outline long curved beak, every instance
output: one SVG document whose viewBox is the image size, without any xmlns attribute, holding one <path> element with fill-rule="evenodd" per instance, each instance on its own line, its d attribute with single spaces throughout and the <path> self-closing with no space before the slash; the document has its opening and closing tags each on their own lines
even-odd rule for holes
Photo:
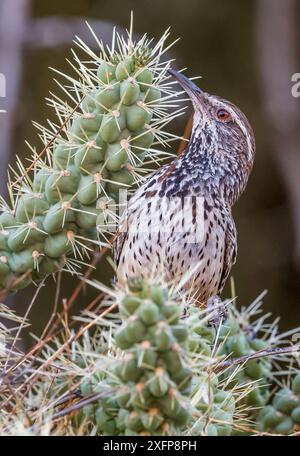
<svg viewBox="0 0 300 456">
<path fill-rule="evenodd" d="M 202 99 L 205 92 L 195 85 L 191 80 L 181 73 L 178 72 L 172 69 L 168 69 L 168 73 L 174 77 L 186 92 L 190 98 L 194 106 L 194 108 L 201 106 L 201 99 Z"/>
</svg>

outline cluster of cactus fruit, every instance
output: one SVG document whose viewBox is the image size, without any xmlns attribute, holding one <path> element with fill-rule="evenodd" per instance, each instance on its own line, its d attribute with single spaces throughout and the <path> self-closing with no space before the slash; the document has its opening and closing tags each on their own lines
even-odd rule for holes
<svg viewBox="0 0 300 456">
<path fill-rule="evenodd" d="M 163 285 L 142 280 L 131 280 L 126 289 L 111 290 L 112 300 L 104 301 L 102 310 L 117 304 L 119 311 L 99 319 L 99 310 L 94 314 L 87 312 L 89 327 L 94 320 L 99 327 L 92 333 L 87 332 L 66 351 L 61 353 L 61 341 L 55 341 L 59 355 L 53 367 L 54 371 L 47 373 L 49 356 L 53 356 L 53 346 L 45 354 L 45 371 L 24 399 L 23 403 L 32 425 L 29 429 L 25 419 L 21 433 L 31 433 L 39 430 L 39 423 L 46 419 L 51 428 L 52 416 L 47 415 L 67 398 L 72 429 L 88 434 L 119 436 L 154 435 L 184 435 L 223 436 L 261 432 L 276 434 L 290 434 L 297 431 L 299 425 L 300 395 L 300 373 L 294 375 L 289 387 L 278 388 L 272 380 L 275 367 L 270 364 L 270 373 L 263 372 L 261 378 L 249 374 L 248 366 L 255 361 L 260 369 L 262 359 L 249 359 L 236 366 L 232 361 L 261 349 L 276 347 L 280 340 L 276 335 L 277 325 L 265 323 L 265 315 L 255 319 L 254 315 L 259 311 L 258 306 L 238 311 L 232 303 L 229 307 L 229 319 L 216 326 L 211 324 L 211 316 L 207 310 L 198 308 Z M 246 321 L 253 330 L 251 340 L 256 340 L 256 345 L 246 352 L 234 352 L 235 346 L 232 338 L 244 333 Z M 257 397 L 251 395 L 255 390 L 262 391 L 263 403 L 258 404 Z M 55 418 L 55 428 L 59 427 L 59 415 L 64 416 L 64 405 Z M 1 412 L 0 419 L 7 430 L 6 414 Z M 32 361 L 30 357 L 28 364 L 30 376 L 32 371 Z M 269 385 L 266 393 L 266 379 Z M 66 432 L 63 425 L 61 432 Z"/>
<path fill-rule="evenodd" d="M 192 384 L 191 401 L 194 405 L 194 420 L 191 427 L 191 435 L 197 435 L 220 436 L 231 435 L 233 431 L 233 424 L 236 408 L 236 403 L 232 388 L 226 388 L 221 376 L 211 370 L 211 365 L 212 361 L 216 362 L 219 355 L 213 352 L 215 345 L 220 346 L 220 341 L 217 334 L 217 328 L 208 322 L 208 317 L 201 317 L 198 308 L 194 307 L 189 307 L 189 317 L 186 323 L 189 330 L 188 344 L 189 360 L 189 364 L 196 366 Z"/>
<path fill-rule="evenodd" d="M 111 372 L 107 373 L 106 381 L 114 392 L 110 398 L 101 399 L 96 409 L 85 409 L 89 414 L 93 412 L 99 429 L 104 434 L 125 435 L 170 435 L 183 428 L 191 418 L 190 406 L 188 398 L 190 390 L 193 373 L 187 366 L 187 351 L 186 347 L 188 335 L 186 323 L 180 321 L 182 308 L 168 297 L 168 289 L 160 286 L 149 286 L 140 281 L 130 283 L 129 293 L 120 301 L 120 312 L 123 322 L 115 334 L 116 346 L 122 350 L 122 355 L 113 363 Z"/>
<path fill-rule="evenodd" d="M 271 338 L 273 334 L 267 331 L 256 330 L 247 313 L 237 313 L 234 308 L 235 314 L 229 310 L 229 314 L 227 319 L 222 325 L 219 336 L 221 341 L 219 355 L 226 355 L 232 358 L 237 358 L 250 356 L 254 353 L 275 346 Z M 270 386 L 272 374 L 272 361 L 266 357 L 255 359 L 249 359 L 245 364 L 244 368 L 237 373 L 234 378 L 234 382 L 240 385 L 255 382 L 256 386 L 245 398 L 247 405 L 254 408 L 264 406 L 268 401 L 270 394 Z"/>
<path fill-rule="evenodd" d="M 77 43 L 91 58 L 90 67 L 84 65 L 75 54 L 80 81 L 67 77 L 68 83 L 72 83 L 74 92 L 64 89 L 76 108 L 55 96 L 51 101 L 60 122 L 58 126 L 50 123 L 54 131 L 40 127 L 45 153 L 45 160 L 35 152 L 29 172 L 20 165 L 21 175 L 10 182 L 11 206 L 3 202 L 0 220 L 0 287 L 14 291 L 64 268 L 74 271 L 89 253 L 93 242 L 100 246 L 107 242 L 109 234 L 115 230 L 119 214 L 119 196 L 119 190 L 125 190 L 142 180 L 153 164 L 169 154 L 156 148 L 155 143 L 164 146 L 174 137 L 163 128 L 177 114 L 168 110 L 176 105 L 171 99 L 175 96 L 167 76 L 167 69 L 171 62 L 160 62 L 167 33 L 156 45 L 151 47 L 145 36 L 136 43 L 129 34 L 127 41 L 118 36 L 113 39 L 119 42 L 118 50 L 114 46 L 108 52 L 100 42 L 100 56 L 96 55 L 79 38 Z"/>
<path fill-rule="evenodd" d="M 294 376 L 290 387 L 286 386 L 277 391 L 270 404 L 264 407 L 261 411 L 258 417 L 258 428 L 260 431 L 277 434 L 289 434 L 295 430 L 299 430 L 300 426 L 300 373 L 294 374 Z"/>
<path fill-rule="evenodd" d="M 218 340 L 218 329 L 208 324 L 208 318 L 200 313 L 199 309 L 193 306 L 189 307 L 188 316 L 183 318 L 183 306 L 182 299 L 177 299 L 171 295 L 167 288 L 160 285 L 150 285 L 141 280 L 130 282 L 128 291 L 119 301 L 119 307 L 122 323 L 114 334 L 114 338 L 118 354 L 102 372 L 96 372 L 83 383 L 81 389 L 84 397 L 103 392 L 103 397 L 94 404 L 85 406 L 83 410 L 87 418 L 98 426 L 98 432 L 110 435 L 171 435 L 181 434 L 223 436 L 233 434 L 237 408 L 235 387 L 223 380 L 222 375 L 214 372 L 211 368 L 220 358 L 217 347 L 222 347 L 222 339 Z"/>
<path fill-rule="evenodd" d="M 248 309 L 238 310 L 230 304 L 228 318 L 218 328 L 212 325 L 208 314 L 190 304 L 187 315 L 183 314 L 182 300 L 171 296 L 167 288 L 142 281 L 132 281 L 127 292 L 119 302 L 120 315 L 123 322 L 114 334 L 115 343 L 119 354 L 106 370 L 83 383 L 82 391 L 86 397 L 94 393 L 103 392 L 104 398 L 98 400 L 96 405 L 87 405 L 84 410 L 87 417 L 96 424 L 100 433 L 112 435 L 154 435 L 179 434 L 222 436 L 239 433 L 239 427 L 244 421 L 240 416 L 247 416 L 260 422 L 260 430 L 270 431 L 270 422 L 279 424 L 279 416 L 284 423 L 277 430 L 292 431 L 298 418 L 299 394 L 299 375 L 295 379 L 291 391 L 286 389 L 279 391 L 275 397 L 281 397 L 283 391 L 290 391 L 284 400 L 288 403 L 283 414 L 283 409 L 271 418 L 275 405 L 266 405 L 274 388 L 272 384 L 273 365 L 268 358 L 249 359 L 239 367 L 227 367 L 219 372 L 213 369 L 220 360 L 245 357 L 264 349 L 277 346 L 277 325 L 264 323 L 265 317 L 255 318 L 260 311 L 260 301 Z M 287 409 L 292 413 L 286 417 Z"/>
</svg>

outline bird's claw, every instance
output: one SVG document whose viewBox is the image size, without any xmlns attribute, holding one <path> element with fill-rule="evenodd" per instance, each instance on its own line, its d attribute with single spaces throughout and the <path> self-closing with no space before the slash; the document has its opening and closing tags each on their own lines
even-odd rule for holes
<svg viewBox="0 0 300 456">
<path fill-rule="evenodd" d="M 226 304 L 221 300 L 219 296 L 216 295 L 209 298 L 207 302 L 207 313 L 209 317 L 208 324 L 208 326 L 217 328 L 227 319 L 228 313 L 226 306 Z"/>
</svg>

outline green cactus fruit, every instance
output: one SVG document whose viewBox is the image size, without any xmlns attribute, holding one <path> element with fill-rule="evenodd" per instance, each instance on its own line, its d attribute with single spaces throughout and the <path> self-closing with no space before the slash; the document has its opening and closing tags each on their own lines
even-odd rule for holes
<svg viewBox="0 0 300 456">
<path fill-rule="evenodd" d="M 89 174 L 94 170 L 96 166 L 100 167 L 104 161 L 105 157 L 106 143 L 102 140 L 101 136 L 97 136 L 97 138 L 91 139 L 87 142 L 82 145 L 76 150 L 74 152 L 74 163 L 78 171 L 83 174 Z"/>
<path fill-rule="evenodd" d="M 68 253 L 72 251 L 72 243 L 75 237 L 75 225 L 71 225 L 70 228 L 61 232 L 47 237 L 44 244 L 44 250 L 45 254 L 52 258 L 59 258 L 63 255 Z"/>
<path fill-rule="evenodd" d="M 128 338 L 127 326 L 123 326 L 117 330 L 115 334 L 115 339 L 118 346 L 123 350 L 131 347 L 132 345 L 132 343 Z"/>
<path fill-rule="evenodd" d="M 31 194 L 26 194 L 22 195 L 18 202 L 15 217 L 17 222 L 21 223 L 25 223 L 32 219 L 32 217 L 44 215 L 49 208 L 49 203 L 44 197 L 43 193 L 33 193 Z"/>
<path fill-rule="evenodd" d="M 78 187 L 79 180 L 79 176 L 76 168 L 73 166 L 57 173 L 54 173 L 48 177 L 45 187 L 45 194 L 48 201 L 53 204 L 61 201 L 64 194 L 75 194 Z"/>
<path fill-rule="evenodd" d="M 14 215 L 14 211 L 8 211 L 6 210 L 2 212 L 0 216 L 0 226 L 2 229 L 8 227 L 14 226 L 16 223 L 16 221 Z"/>
<path fill-rule="evenodd" d="M 127 382 L 128 381 L 136 381 L 140 378 L 141 374 L 141 372 L 139 368 L 138 367 L 137 360 L 134 354 L 130 352 L 126 354 L 123 360 L 123 363 L 121 367 L 121 375 L 123 380 Z"/>
<path fill-rule="evenodd" d="M 132 131 L 135 132 L 142 129 L 146 125 L 151 121 L 152 116 L 150 111 L 148 110 L 146 105 L 142 101 L 138 101 L 137 103 L 127 107 L 126 110 L 126 120 L 127 128 Z"/>
<path fill-rule="evenodd" d="M 43 244 L 39 243 L 40 244 L 33 244 L 28 248 L 21 251 L 17 253 L 13 252 L 8 258 L 8 263 L 11 270 L 18 273 L 22 274 L 31 269 L 38 269 L 38 265 L 42 259 L 43 251 Z"/>
<path fill-rule="evenodd" d="M 123 81 L 123 80 L 128 78 L 133 73 L 134 69 L 134 62 L 132 58 L 128 58 L 123 61 L 119 62 L 119 64 L 117 65 L 115 73 L 116 77 L 119 81 Z"/>
<path fill-rule="evenodd" d="M 274 428 L 275 426 L 281 422 L 284 417 L 284 415 L 280 412 L 275 409 L 272 405 L 266 405 L 261 411 L 258 417 L 258 421 L 260 424 L 260 429 L 262 430 L 266 429 L 270 430 Z"/>
<path fill-rule="evenodd" d="M 155 407 L 151 407 L 147 412 L 142 412 L 141 415 L 141 421 L 143 425 L 143 427 L 147 430 L 152 434 L 159 428 L 164 421 L 163 417 L 160 413 L 159 409 Z"/>
<path fill-rule="evenodd" d="M 278 434 L 288 434 L 293 430 L 294 424 L 293 419 L 288 416 L 284 416 L 284 417 L 280 423 L 274 428 L 274 432 Z"/>
<path fill-rule="evenodd" d="M 65 256 L 59 257 L 61 258 L 55 259 L 51 258 L 45 255 L 39 264 L 39 268 L 37 272 L 38 277 L 43 278 L 51 274 L 54 274 L 61 270 L 62 270 L 66 263 L 66 258 Z"/>
<path fill-rule="evenodd" d="M 42 242 L 46 235 L 45 231 L 43 229 L 43 219 L 40 217 L 33 217 L 29 222 L 19 226 L 14 230 L 10 231 L 7 242 L 8 246 L 11 251 L 18 252 L 34 243 Z"/>
<path fill-rule="evenodd" d="M 73 155 L 73 150 L 71 145 L 67 143 L 63 143 L 56 145 L 53 151 L 53 165 L 54 169 L 56 169 L 63 170 L 67 168 L 72 164 L 74 160 Z"/>
<path fill-rule="evenodd" d="M 143 367 L 147 369 L 147 368 L 150 369 L 154 368 L 157 361 L 158 355 L 155 349 L 156 348 L 152 346 L 150 341 L 146 340 L 144 340 L 140 345 L 138 352 L 139 356 L 138 361 L 138 365 Z"/>
<path fill-rule="evenodd" d="M 88 230 L 96 227 L 97 225 L 97 218 L 101 210 L 97 208 L 97 204 L 95 205 L 96 204 L 88 206 L 83 205 L 79 205 L 78 210 L 76 213 L 76 224 L 81 228 L 85 230 Z"/>
<path fill-rule="evenodd" d="M 159 321 L 156 325 L 152 326 L 149 330 L 154 339 L 154 343 L 157 349 L 158 350 L 162 352 L 167 351 L 175 341 L 171 328 L 168 326 L 167 322 L 163 321 Z"/>
<path fill-rule="evenodd" d="M 110 173 L 107 180 L 108 182 L 106 186 L 106 189 L 108 193 L 117 193 L 120 189 L 124 189 L 129 187 L 134 181 L 134 177 L 132 173 L 127 167 L 129 165 L 127 165 L 119 171 Z"/>
<path fill-rule="evenodd" d="M 145 407 L 151 398 L 150 394 L 149 389 L 144 382 L 145 381 L 138 381 L 140 382 L 136 384 L 132 387 L 131 392 L 131 396 L 130 403 L 132 407 L 136 409 L 136 410 L 145 408 Z"/>
<path fill-rule="evenodd" d="M 128 162 L 128 155 L 127 151 L 123 146 L 121 143 L 113 143 L 108 145 L 106 152 L 105 159 L 106 167 L 109 171 L 114 172 L 120 171 L 122 167 L 124 167 L 125 163 Z"/>
<path fill-rule="evenodd" d="M 133 316 L 129 317 L 128 322 L 126 329 L 126 333 L 128 340 L 132 342 L 132 343 L 136 343 L 141 342 L 144 338 L 146 332 L 146 328 L 144 324 L 140 318 L 136 315 L 131 315 Z"/>
<path fill-rule="evenodd" d="M 183 369 L 183 365 L 182 360 L 180 346 L 174 344 L 170 350 L 166 352 L 162 355 L 162 359 L 164 360 L 165 364 L 167 367 L 168 372 L 170 372 L 175 375 Z"/>
<path fill-rule="evenodd" d="M 84 113 L 81 115 L 76 117 L 73 121 L 72 125 L 70 129 L 70 136 L 74 139 L 79 139 L 88 140 L 90 134 L 94 134 L 98 132 L 102 122 L 102 115 L 97 112 L 91 113 Z"/>
<path fill-rule="evenodd" d="M 137 314 L 145 325 L 148 326 L 152 325 L 158 322 L 160 315 L 159 310 L 156 304 L 155 304 L 150 301 L 145 300 L 141 306 L 139 308 Z"/>
<path fill-rule="evenodd" d="M 129 429 L 135 432 L 139 432 L 142 431 L 143 427 L 143 426 L 140 415 L 134 409 L 130 414 L 127 420 L 127 425 Z"/>
<path fill-rule="evenodd" d="M 143 92 L 149 89 L 149 87 L 153 82 L 153 80 L 154 76 L 152 71 L 151 71 L 147 68 L 140 68 L 142 69 L 138 69 L 138 70 L 135 77 L 137 82 L 139 83 L 140 89 Z"/>
<path fill-rule="evenodd" d="M 131 105 L 139 100 L 140 92 L 139 86 L 133 78 L 128 78 L 128 79 L 121 82 L 120 91 L 120 96 L 121 100 L 124 105 Z"/>
<path fill-rule="evenodd" d="M 45 168 L 41 168 L 40 170 L 35 173 L 34 179 L 32 187 L 32 191 L 35 192 L 40 193 L 44 192 L 46 183 L 49 176 L 49 170 L 48 170 Z M 55 163 L 54 166 L 55 168 Z"/>
<path fill-rule="evenodd" d="M 100 197 L 101 189 L 105 188 L 105 182 L 101 173 L 97 172 L 94 175 L 81 176 L 78 187 L 77 196 L 78 201 L 83 205 L 90 205 L 96 201 Z"/>
<path fill-rule="evenodd" d="M 290 389 L 288 388 L 284 388 L 282 389 L 276 393 L 273 403 L 276 409 L 284 413 L 290 413 L 298 404 L 298 397 L 292 393 Z"/>
<path fill-rule="evenodd" d="M 124 299 L 123 299 L 120 307 L 125 316 L 128 316 L 134 314 L 136 310 L 140 307 L 143 302 L 141 299 L 135 296 L 134 296 L 128 295 L 130 296 L 125 296 Z"/>
<path fill-rule="evenodd" d="M 67 195 L 65 201 L 58 202 L 52 206 L 47 213 L 43 221 L 43 227 L 46 232 L 50 234 L 53 234 L 60 231 L 65 227 L 65 223 L 72 222 L 76 222 L 76 216 L 73 210 L 74 205 L 75 207 L 75 200 L 72 201 L 72 195 Z"/>
<path fill-rule="evenodd" d="M 120 108 L 118 105 L 114 105 L 108 113 L 103 115 L 101 126 L 99 132 L 103 140 L 108 143 L 112 143 L 116 141 L 119 136 L 121 131 L 125 128 L 126 124 L 126 120 L 124 108 Z"/>
<path fill-rule="evenodd" d="M 294 423 L 299 424 L 300 424 L 300 405 L 298 405 L 298 406 L 294 408 L 291 414 L 291 418 L 293 419 Z"/>
<path fill-rule="evenodd" d="M 115 80 L 111 80 L 102 90 L 100 90 L 96 97 L 96 101 L 100 104 L 99 105 L 107 110 L 120 101 L 120 84 L 119 82 Z"/>
<path fill-rule="evenodd" d="M 116 71 L 116 67 L 114 63 L 108 62 L 103 61 L 99 66 L 97 72 L 97 76 L 102 83 L 107 84 L 111 82 L 114 79 Z"/>
<path fill-rule="evenodd" d="M 255 360 L 250 360 L 246 363 L 245 368 L 245 374 L 249 376 L 250 378 L 254 380 L 258 380 L 262 378 L 263 376 L 263 368 L 261 364 Z"/>
<path fill-rule="evenodd" d="M 152 372 L 149 377 L 149 389 L 151 393 L 154 397 L 161 397 L 165 395 L 169 389 L 170 383 L 170 379 L 166 371 L 161 367 L 157 367 L 152 375 Z"/>
<path fill-rule="evenodd" d="M 150 292 L 150 297 L 153 302 L 159 306 L 163 306 L 166 302 L 168 298 L 168 289 L 161 286 L 155 286 L 155 285 L 151 287 Z M 175 307 L 178 309 L 178 306 Z"/>
</svg>

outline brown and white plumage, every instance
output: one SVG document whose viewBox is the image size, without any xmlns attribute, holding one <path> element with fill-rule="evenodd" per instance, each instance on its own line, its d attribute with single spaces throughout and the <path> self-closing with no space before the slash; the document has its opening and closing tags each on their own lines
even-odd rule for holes
<svg viewBox="0 0 300 456">
<path fill-rule="evenodd" d="M 155 172 L 138 190 L 131 199 L 121 221 L 114 245 L 118 282 L 125 282 L 128 277 L 147 276 L 157 277 L 167 282 L 180 283 L 183 278 L 184 287 L 190 290 L 191 295 L 200 302 L 206 302 L 209 297 L 220 293 L 236 259 L 236 231 L 231 208 L 245 187 L 253 164 L 255 149 L 253 132 L 245 116 L 235 105 L 220 98 L 204 93 L 182 75 L 173 72 L 192 100 L 195 110 L 192 135 L 186 150 L 170 164 Z"/>
</svg>

